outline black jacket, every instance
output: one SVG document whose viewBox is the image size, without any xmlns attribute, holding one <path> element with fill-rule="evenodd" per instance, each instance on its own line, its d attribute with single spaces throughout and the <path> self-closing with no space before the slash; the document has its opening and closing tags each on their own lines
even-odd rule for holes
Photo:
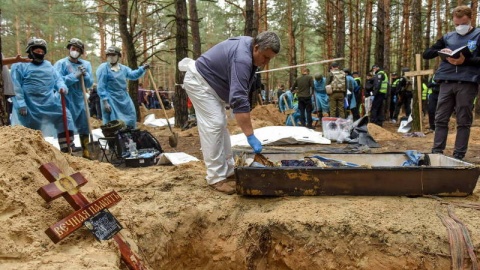
<svg viewBox="0 0 480 270">
<path fill-rule="evenodd" d="M 435 75 L 435 81 L 460 81 L 480 83 L 480 74 L 479 70 L 480 66 L 480 29 L 474 27 L 470 32 L 463 36 L 459 35 L 455 31 L 447 33 L 432 46 L 424 51 L 423 56 L 424 59 L 432 59 L 438 56 L 438 51 L 442 49 L 447 48 L 454 50 L 463 46 L 468 45 L 473 56 L 473 57 L 466 59 L 462 65 L 455 66 L 446 61 L 442 61 Z"/>
</svg>

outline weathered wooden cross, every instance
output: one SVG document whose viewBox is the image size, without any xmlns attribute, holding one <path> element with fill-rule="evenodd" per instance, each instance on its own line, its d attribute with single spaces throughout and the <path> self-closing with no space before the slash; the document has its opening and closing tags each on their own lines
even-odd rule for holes
<svg viewBox="0 0 480 270">
<path fill-rule="evenodd" d="M 88 182 L 81 173 L 75 173 L 69 176 L 64 175 L 60 169 L 52 163 L 48 163 L 43 165 L 39 168 L 41 172 L 47 179 L 51 183 L 38 189 L 37 192 L 47 203 L 52 201 L 61 196 L 63 196 L 76 211 L 48 228 L 45 232 L 54 243 L 57 243 L 78 229 L 88 220 L 93 217 L 98 213 L 118 203 L 121 199 L 119 195 L 114 190 L 91 203 L 80 193 L 79 188 Z M 136 270 L 147 269 L 137 254 L 132 251 L 120 234 L 115 234 L 113 237 L 120 249 L 122 261 L 126 264 L 129 269 Z"/>
<path fill-rule="evenodd" d="M 421 70 L 421 55 L 416 53 L 416 71 L 405 72 L 405 76 L 416 77 L 417 85 L 417 96 L 418 106 L 412 106 L 413 112 L 413 116 L 412 114 L 413 119 L 412 128 L 413 131 L 423 131 L 422 120 L 423 116 L 422 111 L 422 82 L 421 80 L 422 76 L 434 74 L 434 69 L 425 70 Z M 418 118 L 414 117 L 418 115 Z"/>
</svg>

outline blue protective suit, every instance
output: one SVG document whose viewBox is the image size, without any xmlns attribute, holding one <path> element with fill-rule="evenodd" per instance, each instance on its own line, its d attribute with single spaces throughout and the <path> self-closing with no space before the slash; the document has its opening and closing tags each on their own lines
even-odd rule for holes
<svg viewBox="0 0 480 270">
<path fill-rule="evenodd" d="M 17 63 L 12 65 L 11 69 L 11 73 L 15 94 L 13 105 L 12 125 L 22 125 L 29 128 L 37 130 L 41 130 L 44 136 L 56 136 L 57 134 L 65 131 L 63 123 L 63 115 L 60 97 L 58 90 L 62 88 L 69 91 L 63 80 L 49 61 L 45 60 L 39 66 L 31 63 Z M 67 109 L 67 121 L 69 130 L 73 130 L 74 126 L 70 112 Z M 19 109 L 23 107 L 27 107 L 27 115 L 23 116 L 19 115 Z"/>
<path fill-rule="evenodd" d="M 56 62 L 54 67 L 63 79 L 68 89 L 68 93 L 66 96 L 66 104 L 72 116 L 77 133 L 85 135 L 89 133 L 87 118 L 84 102 L 82 86 L 80 80 L 75 75 L 79 66 L 84 66 L 88 72 L 84 77 L 84 83 L 86 88 L 90 88 L 93 84 L 92 68 L 89 61 L 79 59 L 78 63 L 74 63 L 69 60 L 69 56 Z"/>
<path fill-rule="evenodd" d="M 356 99 L 354 94 L 353 94 L 355 89 L 357 88 L 357 83 L 354 78 L 350 75 L 347 75 L 346 78 L 347 84 L 347 88 L 350 92 L 351 93 L 347 95 L 348 107 L 345 108 L 348 109 L 352 109 L 356 107 Z"/>
<path fill-rule="evenodd" d="M 120 120 L 124 121 L 126 125 L 131 127 L 136 128 L 136 121 L 137 119 L 134 104 L 127 91 L 127 80 L 137 80 L 145 74 L 145 70 L 142 65 L 137 70 L 133 70 L 127 66 L 118 64 L 120 69 L 117 71 L 112 71 L 110 63 L 102 63 L 97 69 L 96 73 L 98 82 L 97 86 L 97 90 L 101 100 L 102 118 L 104 124 L 114 120 Z M 104 106 L 104 100 L 107 100 L 111 108 L 111 113 L 106 113 Z"/>
<path fill-rule="evenodd" d="M 324 113 L 328 114 L 330 110 L 329 103 L 329 98 L 326 92 L 326 79 L 324 76 L 321 81 L 314 80 L 314 89 L 316 105 L 317 110 L 321 110 L 323 114 Z"/>
<path fill-rule="evenodd" d="M 292 115 L 295 125 L 299 125 L 298 124 L 300 120 L 300 112 L 298 109 L 298 103 L 296 104 L 293 103 L 294 96 L 290 90 L 287 90 L 284 94 L 280 95 L 279 100 L 279 108 L 282 113 L 288 109 L 294 109 L 295 111 Z M 291 117 L 287 116 L 285 124 L 287 126 L 293 126 L 292 122 Z M 285 103 L 285 99 L 286 101 L 288 103 Z"/>
</svg>

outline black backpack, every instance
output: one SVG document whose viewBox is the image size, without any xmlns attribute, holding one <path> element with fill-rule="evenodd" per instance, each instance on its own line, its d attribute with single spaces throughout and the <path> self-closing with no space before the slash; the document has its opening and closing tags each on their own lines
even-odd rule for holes
<svg viewBox="0 0 480 270">
<path fill-rule="evenodd" d="M 119 130 L 115 133 L 117 151 L 119 155 L 124 156 L 128 151 L 128 146 L 130 139 L 135 142 L 138 150 L 145 149 L 156 149 L 160 154 L 164 152 L 158 140 L 149 132 L 145 130 L 134 129 L 128 128 L 124 128 Z"/>
<path fill-rule="evenodd" d="M 158 140 L 149 132 L 145 130 L 135 130 L 137 131 L 133 133 L 133 140 L 137 145 L 137 149 L 151 149 L 151 148 L 155 149 L 161 153 L 163 153 L 163 150 Z"/>
</svg>

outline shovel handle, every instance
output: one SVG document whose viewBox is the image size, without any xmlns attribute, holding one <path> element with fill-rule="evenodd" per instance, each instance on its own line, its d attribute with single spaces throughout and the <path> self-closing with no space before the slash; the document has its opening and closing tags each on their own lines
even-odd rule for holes
<svg viewBox="0 0 480 270">
<path fill-rule="evenodd" d="M 59 94 L 61 95 L 62 111 L 63 121 L 65 134 L 66 136 L 66 141 L 69 149 L 71 144 L 70 140 L 70 136 L 68 128 L 67 116 L 66 105 L 65 95 L 62 93 Z"/>
<path fill-rule="evenodd" d="M 166 120 L 167 123 L 169 128 L 173 135 L 174 133 L 169 122 L 167 114 L 165 108 L 163 104 L 163 102 L 158 92 L 156 84 L 152 76 L 150 69 L 147 69 L 148 73 L 148 77 L 149 77 L 153 85 L 155 93 L 156 93 L 157 99 L 158 99 L 164 113 Z"/>
<path fill-rule="evenodd" d="M 83 73 L 80 77 L 81 84 L 83 95 L 85 109 L 87 120 L 88 127 L 89 131 L 90 142 L 93 142 L 93 138 L 92 129 L 90 121 L 90 114 L 88 106 L 87 96 L 86 89 L 84 81 L 84 78 Z"/>
</svg>

